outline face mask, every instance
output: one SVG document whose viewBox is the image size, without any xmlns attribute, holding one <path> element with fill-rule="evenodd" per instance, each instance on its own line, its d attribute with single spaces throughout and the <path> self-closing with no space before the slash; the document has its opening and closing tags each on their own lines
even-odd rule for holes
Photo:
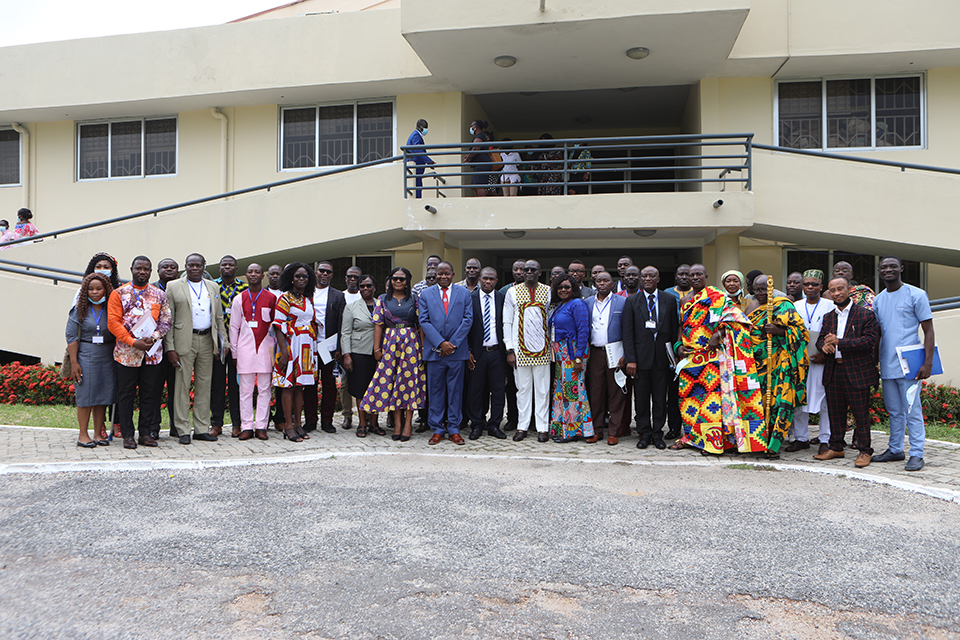
<svg viewBox="0 0 960 640">
<path fill-rule="evenodd" d="M 428 133 L 428 128 L 424 128 L 421 132 L 422 137 L 423 136 L 426 136 Z"/>
<path fill-rule="evenodd" d="M 469 130 L 470 135 L 475 135 L 475 128 L 471 127 Z"/>
<path fill-rule="evenodd" d="M 112 274 L 112 271 L 108 269 L 98 269 L 94 272 L 103 275 L 109 278 Z"/>
<path fill-rule="evenodd" d="M 88 296 L 88 301 L 91 303 L 96 305 L 103 304 L 106 298 L 105 296 L 100 298 L 99 300 L 95 300 Z"/>
<path fill-rule="evenodd" d="M 8 229 L 8 227 L 6 226 L 0 226 L 0 234 L 5 233 Z"/>
</svg>

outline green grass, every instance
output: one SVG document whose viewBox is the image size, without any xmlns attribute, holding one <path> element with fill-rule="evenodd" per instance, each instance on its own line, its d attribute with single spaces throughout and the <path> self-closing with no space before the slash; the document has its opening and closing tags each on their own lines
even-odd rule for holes
<svg viewBox="0 0 960 640">
<path fill-rule="evenodd" d="M 930 422 L 926 422 L 925 425 L 926 438 L 956 443 L 960 443 L 960 428 L 955 427 L 942 423 Z M 889 421 L 885 421 L 874 425 L 873 429 L 884 432 L 889 434 Z"/>
<path fill-rule="evenodd" d="M 69 405 L 45 405 L 39 406 L 16 404 L 0 404 L 0 424 L 8 425 L 44 427 L 50 427 L 68 429 L 78 429 L 78 424 L 76 407 Z M 134 424 L 137 424 L 139 410 L 136 410 L 134 416 Z M 91 420 L 90 429 L 93 425 Z"/>
<path fill-rule="evenodd" d="M 758 465 L 743 463 L 726 464 L 727 469 L 760 471 L 780 471 L 776 467 L 769 465 Z"/>
</svg>

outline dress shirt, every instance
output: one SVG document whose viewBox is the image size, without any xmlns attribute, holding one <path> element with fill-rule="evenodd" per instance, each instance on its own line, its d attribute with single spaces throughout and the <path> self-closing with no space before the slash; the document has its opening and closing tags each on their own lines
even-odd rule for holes
<svg viewBox="0 0 960 640">
<path fill-rule="evenodd" d="M 490 347 L 498 345 L 497 333 L 496 329 L 497 321 L 495 297 L 494 292 L 488 293 L 484 293 L 481 289 L 480 296 L 480 307 L 481 315 L 479 319 L 474 318 L 475 323 L 478 319 L 485 329 L 485 324 L 486 304 L 489 308 L 489 328 L 490 336 L 489 340 L 484 340 L 483 347 Z"/>
<path fill-rule="evenodd" d="M 591 322 L 591 344 L 596 347 L 604 347 L 608 344 L 607 334 L 610 312 L 611 294 L 608 294 L 603 302 L 597 297 L 593 306 Z"/>
<path fill-rule="evenodd" d="M 191 290 L 191 299 L 193 322 L 193 329 L 199 331 L 210 329 L 212 325 L 210 305 L 210 294 L 204 282 L 195 283 L 188 280 L 187 282 L 188 286 Z"/>
<path fill-rule="evenodd" d="M 643 303 L 650 314 L 650 318 L 656 322 L 659 318 L 658 297 L 658 291 L 656 290 L 650 294 L 644 290 L 640 290 L 643 296 Z M 650 307 L 650 297 L 653 296 L 653 308 Z M 654 338 L 656 339 L 658 333 L 654 328 Z"/>
<path fill-rule="evenodd" d="M 838 316 L 837 323 L 837 336 L 840 340 L 844 338 L 846 324 L 849 317 L 849 312 L 852 306 L 852 300 L 841 311 L 839 308 L 835 309 Z M 838 345 L 833 356 L 837 359 L 842 359 L 842 354 Z"/>
</svg>

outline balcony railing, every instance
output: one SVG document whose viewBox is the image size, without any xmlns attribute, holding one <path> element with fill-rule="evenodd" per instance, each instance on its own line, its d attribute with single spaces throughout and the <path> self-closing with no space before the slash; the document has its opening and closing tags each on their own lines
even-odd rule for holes
<svg viewBox="0 0 960 640">
<path fill-rule="evenodd" d="M 445 189 L 478 190 L 497 193 L 503 186 L 518 186 L 523 194 L 562 195 L 592 193 L 676 191 L 707 183 L 719 184 L 736 183 L 746 190 L 751 190 L 752 133 L 714 135 L 686 135 L 529 140 L 414 146 L 403 146 L 405 197 L 420 197 L 420 191 L 434 191 L 441 197 L 440 181 Z M 501 182 L 512 176 L 521 181 L 515 184 Z M 512 161 L 502 158 L 506 153 L 516 153 Z M 416 185 L 417 178 L 429 180 L 422 186 Z"/>
</svg>

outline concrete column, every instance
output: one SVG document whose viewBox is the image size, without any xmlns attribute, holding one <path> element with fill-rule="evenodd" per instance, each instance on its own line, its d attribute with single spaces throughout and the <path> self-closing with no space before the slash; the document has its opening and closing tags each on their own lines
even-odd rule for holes
<svg viewBox="0 0 960 640">
<path fill-rule="evenodd" d="M 725 271 L 733 269 L 740 270 L 740 235 L 739 231 L 729 231 L 717 236 L 714 242 L 715 248 L 715 260 L 714 269 L 711 280 L 716 286 L 720 287 L 719 278 Z"/>
</svg>

